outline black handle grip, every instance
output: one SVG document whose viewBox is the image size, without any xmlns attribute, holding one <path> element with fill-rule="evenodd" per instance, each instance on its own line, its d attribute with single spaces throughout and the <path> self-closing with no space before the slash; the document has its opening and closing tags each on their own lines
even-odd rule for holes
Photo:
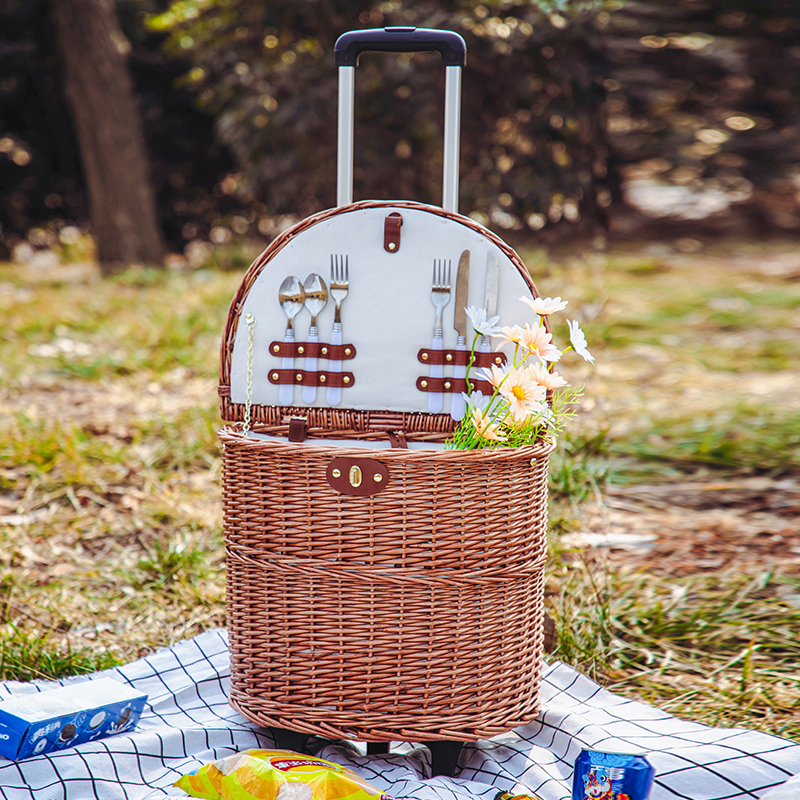
<svg viewBox="0 0 800 800">
<path fill-rule="evenodd" d="M 454 31 L 409 27 L 388 27 L 373 29 L 355 30 L 344 33 L 336 41 L 334 53 L 336 67 L 348 66 L 357 67 L 360 54 L 365 51 L 376 52 L 414 52 L 437 51 L 441 54 L 443 66 L 466 66 L 466 44 L 463 38 Z"/>
</svg>

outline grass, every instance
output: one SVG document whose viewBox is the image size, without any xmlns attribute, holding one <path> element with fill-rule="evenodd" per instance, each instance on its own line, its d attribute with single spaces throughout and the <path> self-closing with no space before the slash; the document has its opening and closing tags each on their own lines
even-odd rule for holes
<svg viewBox="0 0 800 800">
<path fill-rule="evenodd" d="M 714 468 L 720 473 L 781 475 L 800 472 L 800 417 L 797 413 L 749 405 L 738 405 L 731 408 L 723 408 L 704 416 L 679 416 L 653 420 L 649 426 L 632 432 L 625 438 L 614 443 L 612 453 L 628 458 L 628 464 L 638 465 L 637 474 L 657 471 L 661 465 L 684 471 L 690 471 L 701 466 Z M 623 480 L 633 478 L 633 472 L 623 466 L 615 471 L 615 478 Z"/>
<path fill-rule="evenodd" d="M 690 256 L 656 254 L 621 248 L 606 256 L 556 262 L 536 253 L 524 253 L 541 293 L 570 298 L 569 315 L 580 320 L 599 363 L 558 365 L 574 385 L 584 385 L 584 400 L 550 462 L 551 557 L 546 601 L 559 629 L 558 657 L 621 693 L 708 724 L 743 725 L 800 738 L 800 685 L 797 678 L 798 575 L 764 568 L 666 576 L 649 565 L 628 569 L 623 558 L 605 562 L 600 551 L 570 549 L 561 538 L 586 526 L 586 515 L 617 484 L 684 482 L 712 474 L 720 478 L 755 474 L 793 479 L 800 471 L 800 392 L 794 366 L 800 357 L 800 341 L 795 334 L 800 287 L 780 260 L 798 256 L 793 246 L 742 246 Z M 225 315 L 250 259 L 238 252 L 215 252 L 203 269 L 180 271 L 132 270 L 107 281 L 73 265 L 33 273 L 14 265 L 0 265 L 0 302 L 6 333 L 0 345 L 0 552 L 0 679 L 26 679 L 82 673 L 125 662 L 224 622 L 224 578 L 216 374 Z"/>
<path fill-rule="evenodd" d="M 75 649 L 58 638 L 25 632 L 8 623 L 5 634 L 0 634 L 0 680 L 28 681 L 42 679 L 54 679 L 64 676 L 84 674 L 111 668 L 120 664 L 117 658 L 109 653 L 99 653 L 87 647 Z"/>
<path fill-rule="evenodd" d="M 756 576 L 726 575 L 665 580 L 648 575 L 619 574 L 579 559 L 565 567 L 563 556 L 551 565 L 550 578 L 553 592 L 549 604 L 559 630 L 559 644 L 554 656 L 572 664 L 613 690 L 622 691 L 679 716 L 712 725 L 745 725 L 788 737 L 800 738 L 800 679 L 797 672 L 800 645 L 795 634 L 800 625 L 800 608 L 783 598 L 780 588 L 800 589 L 800 580 L 764 574 Z"/>
</svg>

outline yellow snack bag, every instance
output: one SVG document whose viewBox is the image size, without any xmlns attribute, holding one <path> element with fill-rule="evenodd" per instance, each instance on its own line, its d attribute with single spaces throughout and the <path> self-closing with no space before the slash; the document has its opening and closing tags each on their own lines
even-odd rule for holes
<svg viewBox="0 0 800 800">
<path fill-rule="evenodd" d="M 336 763 L 288 751 L 253 749 L 234 754 L 205 765 L 193 773 L 183 776 L 172 785 L 184 790 L 192 797 L 208 800 L 394 800 L 351 770 Z"/>
</svg>

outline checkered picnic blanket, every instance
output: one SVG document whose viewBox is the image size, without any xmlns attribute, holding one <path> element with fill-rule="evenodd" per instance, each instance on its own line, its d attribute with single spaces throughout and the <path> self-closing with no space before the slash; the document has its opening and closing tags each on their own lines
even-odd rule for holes
<svg viewBox="0 0 800 800">
<path fill-rule="evenodd" d="M 763 733 L 740 729 L 713 728 L 676 718 L 647 705 L 617 696 L 558 661 L 543 670 L 543 710 L 535 722 L 500 737 L 464 745 L 455 778 L 430 777 L 430 755 L 423 745 L 401 744 L 388 755 L 366 755 L 355 743 L 317 741 L 318 756 L 349 766 L 382 790 L 398 799 L 433 800 L 492 800 L 499 790 L 534 791 L 546 800 L 570 799 L 573 765 L 582 748 L 609 749 L 630 745 L 646 752 L 657 773 L 651 800 L 741 800 L 759 797 L 800 770 L 800 744 Z M 148 705 L 136 730 L 16 763 L 0 759 L 0 798 L 7 800 L 138 800 L 165 797 L 179 775 L 238 750 L 275 747 L 269 731 L 254 726 L 227 705 L 226 695 L 230 674 L 226 632 L 212 631 L 119 668 L 72 680 L 90 680 L 102 675 L 122 681 L 150 695 Z M 56 683 L 0 683 L 0 698 L 53 688 Z"/>
</svg>

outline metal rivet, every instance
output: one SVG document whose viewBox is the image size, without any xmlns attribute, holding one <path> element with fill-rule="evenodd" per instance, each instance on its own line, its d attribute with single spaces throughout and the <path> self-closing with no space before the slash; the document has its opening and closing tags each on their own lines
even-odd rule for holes
<svg viewBox="0 0 800 800">
<path fill-rule="evenodd" d="M 337 478 L 341 477 L 341 471 L 337 468 L 332 470 L 332 477 Z"/>
<path fill-rule="evenodd" d="M 391 242 L 389 243 L 388 244 L 388 249 L 392 251 L 394 251 L 396 248 L 397 247 L 396 243 L 392 242 Z"/>
<path fill-rule="evenodd" d="M 373 480 L 376 482 L 381 482 L 383 478 L 381 474 L 376 474 L 373 476 Z"/>
<path fill-rule="evenodd" d="M 451 361 L 452 361 L 453 357 L 451 353 L 450 355 L 449 352 L 445 357 L 448 362 Z"/>
<path fill-rule="evenodd" d="M 280 352 L 280 347 L 279 345 L 275 345 L 273 348 L 273 352 L 278 353 Z"/>
<path fill-rule="evenodd" d="M 500 364 L 502 363 L 502 357 L 496 357 L 495 359 L 495 363 Z"/>
<path fill-rule="evenodd" d="M 347 384 L 350 382 L 350 378 L 348 376 L 344 376 L 343 379 L 343 383 Z"/>
<path fill-rule="evenodd" d="M 426 380 L 422 380 L 420 383 L 421 387 L 425 388 L 428 386 L 428 382 Z"/>
<path fill-rule="evenodd" d="M 430 357 L 429 356 L 427 352 L 423 352 L 421 355 L 422 360 L 426 360 Z"/>
<path fill-rule="evenodd" d="M 304 376 L 300 373 L 299 372 L 296 376 L 296 380 L 298 381 L 302 381 L 303 377 Z"/>
<path fill-rule="evenodd" d="M 272 374 L 272 378 L 273 380 L 277 380 L 279 379 L 279 375 L 277 372 L 273 372 Z"/>
<path fill-rule="evenodd" d="M 325 355 L 328 353 L 328 349 L 327 347 L 323 347 L 321 350 L 321 352 L 324 356 Z"/>
<path fill-rule="evenodd" d="M 319 376 L 319 379 L 320 383 L 325 383 L 326 381 L 326 376 L 323 374 Z"/>
<path fill-rule="evenodd" d="M 303 346 L 299 346 L 298 349 L 298 353 L 301 354 L 304 352 L 304 348 Z"/>
<path fill-rule="evenodd" d="M 447 380 L 444 384 L 444 388 L 449 389 L 451 388 L 451 383 L 448 381 Z"/>
<path fill-rule="evenodd" d="M 344 351 L 345 355 L 350 355 L 352 352 L 351 348 L 346 348 Z"/>
</svg>

